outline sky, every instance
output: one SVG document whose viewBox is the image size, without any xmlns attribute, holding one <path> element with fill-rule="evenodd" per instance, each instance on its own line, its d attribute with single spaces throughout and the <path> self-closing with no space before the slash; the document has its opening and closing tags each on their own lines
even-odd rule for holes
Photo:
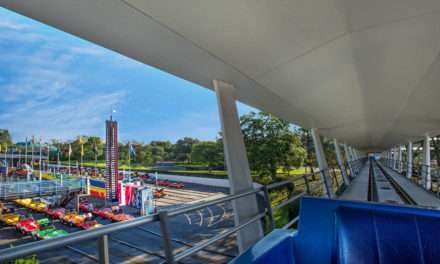
<svg viewBox="0 0 440 264">
<path fill-rule="evenodd" d="M 118 121 L 120 141 L 134 140 L 148 142 L 152 140 L 169 140 L 173 142 L 185 136 L 195 137 L 205 141 L 217 138 L 220 127 L 215 93 L 207 89 L 121 55 L 36 21 L 17 14 L 0 7 L 0 128 L 9 129 L 14 141 L 21 141 L 32 136 L 48 141 L 51 139 L 70 140 L 80 135 L 90 136 L 95 135 L 104 137 L 105 129 L 105 120 L 109 117 L 111 110 L 115 109 L 114 118 Z M 238 102 L 239 114 L 257 110 Z"/>
</svg>

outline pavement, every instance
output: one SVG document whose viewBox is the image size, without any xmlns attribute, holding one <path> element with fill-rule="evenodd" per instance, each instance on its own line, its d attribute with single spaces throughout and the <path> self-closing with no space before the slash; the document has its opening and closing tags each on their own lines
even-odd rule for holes
<svg viewBox="0 0 440 264">
<path fill-rule="evenodd" d="M 229 228 L 233 227 L 234 223 L 231 203 L 227 202 L 171 218 L 169 224 L 173 248 L 175 254 L 190 247 L 196 243 L 210 238 Z M 164 259 L 164 254 L 159 223 L 151 223 L 139 227 L 111 234 L 109 238 L 110 263 L 161 263 Z M 211 187 L 194 184 L 187 184 L 184 189 L 178 189 L 165 188 L 166 196 L 157 200 L 158 209 L 169 209 L 222 197 L 228 193 L 227 189 L 216 187 Z M 98 252 L 96 239 L 46 252 L 38 252 L 37 257 L 41 263 L 95 263 Z M 209 247 L 207 251 L 201 251 L 193 256 L 182 261 L 182 263 L 226 263 L 238 254 L 234 235 Z M 0 227 L 0 249 L 34 241 L 30 236 L 25 237 L 10 227 Z M 55 223 L 56 228 L 61 228 L 69 232 L 76 232 L 80 229 L 59 223 Z M 25 214 L 29 213 L 29 209 L 21 208 L 18 212 Z M 35 219 L 46 217 L 42 214 L 33 213 Z M 104 224 L 110 224 L 109 220 L 97 219 Z M 124 211 L 133 211 L 125 207 Z M 68 206 L 73 208 L 73 204 Z"/>
</svg>

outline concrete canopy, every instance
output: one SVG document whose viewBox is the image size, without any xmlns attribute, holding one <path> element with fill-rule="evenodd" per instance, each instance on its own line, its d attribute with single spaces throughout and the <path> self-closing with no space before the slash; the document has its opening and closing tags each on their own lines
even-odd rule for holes
<svg viewBox="0 0 440 264">
<path fill-rule="evenodd" d="M 240 101 L 302 126 L 319 128 L 321 133 L 364 150 L 383 150 L 396 144 L 423 138 L 424 133 L 440 134 L 440 119 L 436 116 L 440 111 L 440 58 L 440 0 L 224 0 L 220 1 L 210 0 L 122 0 L 0 0 L 0 5 L 138 60 L 211 89 L 213 78 L 234 84 Z"/>
</svg>

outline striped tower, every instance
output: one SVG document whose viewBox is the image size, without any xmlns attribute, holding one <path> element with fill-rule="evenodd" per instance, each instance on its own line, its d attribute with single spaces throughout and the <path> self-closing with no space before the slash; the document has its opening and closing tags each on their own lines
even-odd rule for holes
<svg viewBox="0 0 440 264">
<path fill-rule="evenodd" d="M 106 121 L 106 164 L 105 177 L 106 181 L 105 183 L 106 193 L 106 199 L 112 201 L 116 200 L 116 192 L 118 173 L 118 160 L 119 156 L 118 149 L 118 129 L 117 122 L 112 120 L 112 117 L 111 119 Z"/>
</svg>

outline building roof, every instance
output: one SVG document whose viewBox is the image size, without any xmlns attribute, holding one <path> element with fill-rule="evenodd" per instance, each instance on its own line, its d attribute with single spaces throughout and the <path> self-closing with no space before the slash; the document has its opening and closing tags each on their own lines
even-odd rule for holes
<svg viewBox="0 0 440 264">
<path fill-rule="evenodd" d="M 440 124 L 438 120 L 440 91 L 440 63 L 438 55 L 440 48 L 440 0 L 339 0 L 305 1 L 301 0 L 283 1 L 179 1 L 163 0 L 159 1 L 131 0 L 115 1 L 97 0 L 93 1 L 43 0 L 37 1 L 9 0 L 0 2 L 3 6 L 118 52 L 146 64 L 151 65 L 212 90 L 212 79 L 218 79 L 231 83 L 236 87 L 238 100 L 302 126 L 319 128 L 322 134 L 366 150 L 380 150 L 408 140 L 418 140 L 426 133 L 439 134 Z"/>
</svg>

